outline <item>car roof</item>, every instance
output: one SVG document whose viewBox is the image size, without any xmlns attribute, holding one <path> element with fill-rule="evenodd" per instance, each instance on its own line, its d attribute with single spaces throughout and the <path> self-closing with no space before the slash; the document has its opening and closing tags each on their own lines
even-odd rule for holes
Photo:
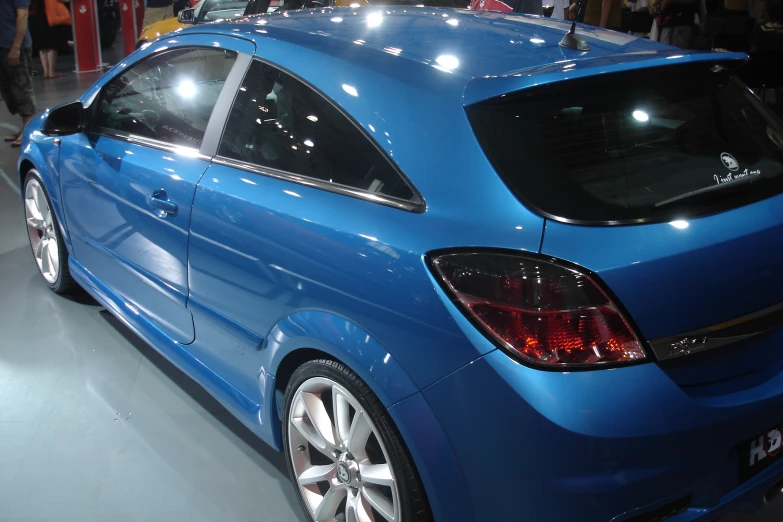
<svg viewBox="0 0 783 522">
<path fill-rule="evenodd" d="M 313 9 L 273 13 L 199 26 L 202 30 L 244 33 L 257 42 L 265 38 L 281 38 L 298 45 L 309 46 L 314 42 L 308 37 L 315 34 L 342 42 L 346 51 L 357 45 L 436 67 L 438 57 L 449 56 L 458 59 L 458 66 L 451 69 L 451 73 L 467 78 L 506 74 L 531 67 L 560 61 L 673 48 L 614 31 L 580 26 L 578 33 L 586 37 L 592 49 L 586 53 L 561 48 L 557 44 L 570 27 L 570 23 L 537 16 L 474 10 L 405 6 L 337 8 Z M 257 32 L 261 24 L 266 33 Z"/>
<path fill-rule="evenodd" d="M 543 67 L 541 72 L 531 81 L 475 82 L 472 91 L 466 93 L 466 102 L 471 103 L 533 84 L 566 78 L 575 71 L 560 70 L 562 78 L 550 74 L 558 70 L 557 64 L 580 63 L 580 75 L 584 75 L 687 61 L 717 60 L 715 53 L 686 51 L 626 34 L 580 24 L 577 31 L 589 44 L 592 50 L 584 52 L 562 48 L 557 44 L 570 27 L 570 23 L 537 16 L 477 10 L 407 6 L 379 6 L 373 7 L 341 7 L 278 12 L 196 26 L 188 31 L 233 34 L 242 33 L 263 49 L 265 40 L 274 39 L 294 46 L 323 52 L 327 48 L 331 56 L 350 63 L 360 45 L 367 51 L 394 56 L 422 68 L 434 68 L 462 79 L 465 86 L 475 79 L 507 78 L 520 77 L 520 72 Z M 364 60 L 361 65 L 404 84 L 416 84 L 422 78 L 407 67 L 391 67 L 380 57 L 376 60 Z M 720 59 L 741 59 L 745 56 L 726 53 Z M 550 75 L 546 80 L 541 80 L 542 72 Z"/>
</svg>

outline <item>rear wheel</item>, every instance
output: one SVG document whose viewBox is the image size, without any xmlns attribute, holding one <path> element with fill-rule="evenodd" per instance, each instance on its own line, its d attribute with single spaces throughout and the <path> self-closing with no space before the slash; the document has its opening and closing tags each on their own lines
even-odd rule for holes
<svg viewBox="0 0 783 522">
<path fill-rule="evenodd" d="M 24 186 L 24 206 L 28 235 L 34 258 L 40 273 L 49 287 L 58 294 L 68 293 L 76 288 L 76 284 L 71 277 L 68 267 L 68 254 L 60 232 L 58 221 L 52 209 L 50 201 L 39 174 L 35 169 L 31 169 L 26 176 Z"/>
<path fill-rule="evenodd" d="M 307 362 L 295 371 L 286 389 L 283 435 L 289 470 L 304 508 L 313 521 L 368 522 L 420 522 L 432 520 L 421 483 L 399 435 L 384 407 L 364 382 L 343 364 L 328 360 Z"/>
</svg>

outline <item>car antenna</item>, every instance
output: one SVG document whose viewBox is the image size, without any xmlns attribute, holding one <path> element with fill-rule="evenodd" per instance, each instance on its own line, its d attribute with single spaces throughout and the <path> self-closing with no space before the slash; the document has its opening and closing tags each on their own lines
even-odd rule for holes
<svg viewBox="0 0 783 522">
<path fill-rule="evenodd" d="M 591 46 L 580 36 L 575 34 L 575 32 L 577 21 L 583 14 L 586 4 L 585 0 L 577 0 L 577 8 L 571 28 L 564 36 L 559 43 L 559 46 L 579 51 L 589 51 Z"/>
</svg>

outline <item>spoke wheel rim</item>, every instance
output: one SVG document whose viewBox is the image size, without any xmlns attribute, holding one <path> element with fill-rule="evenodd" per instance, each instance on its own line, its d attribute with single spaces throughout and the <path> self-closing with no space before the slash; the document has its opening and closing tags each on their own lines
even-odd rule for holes
<svg viewBox="0 0 783 522">
<path fill-rule="evenodd" d="M 400 522 L 399 493 L 389 454 L 377 429 L 357 399 L 342 386 L 328 378 L 316 377 L 307 380 L 296 390 L 289 411 L 287 426 L 291 462 L 299 492 L 314 522 Z"/>
<path fill-rule="evenodd" d="M 60 268 L 59 263 L 59 248 L 52 213 L 42 187 L 36 179 L 30 179 L 25 188 L 25 214 L 30 242 L 37 265 L 45 280 L 50 284 L 54 284 L 57 280 Z"/>
</svg>

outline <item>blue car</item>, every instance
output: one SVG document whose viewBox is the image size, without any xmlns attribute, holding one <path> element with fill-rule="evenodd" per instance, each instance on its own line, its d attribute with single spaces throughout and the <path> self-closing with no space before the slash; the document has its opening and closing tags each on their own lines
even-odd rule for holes
<svg viewBox="0 0 783 522">
<path fill-rule="evenodd" d="M 18 166 L 32 251 L 45 282 L 58 294 L 83 287 L 127 326 L 208 390 L 263 440 L 284 453 L 304 510 L 314 522 L 713 521 L 732 511 L 754 512 L 783 490 L 783 125 L 734 75 L 746 63 L 744 54 L 688 52 L 611 31 L 578 28 L 582 51 L 558 45 L 570 26 L 543 18 L 489 12 L 400 6 L 287 12 L 194 27 L 167 35 L 120 62 L 78 100 L 50 110 L 28 125 Z"/>
</svg>

